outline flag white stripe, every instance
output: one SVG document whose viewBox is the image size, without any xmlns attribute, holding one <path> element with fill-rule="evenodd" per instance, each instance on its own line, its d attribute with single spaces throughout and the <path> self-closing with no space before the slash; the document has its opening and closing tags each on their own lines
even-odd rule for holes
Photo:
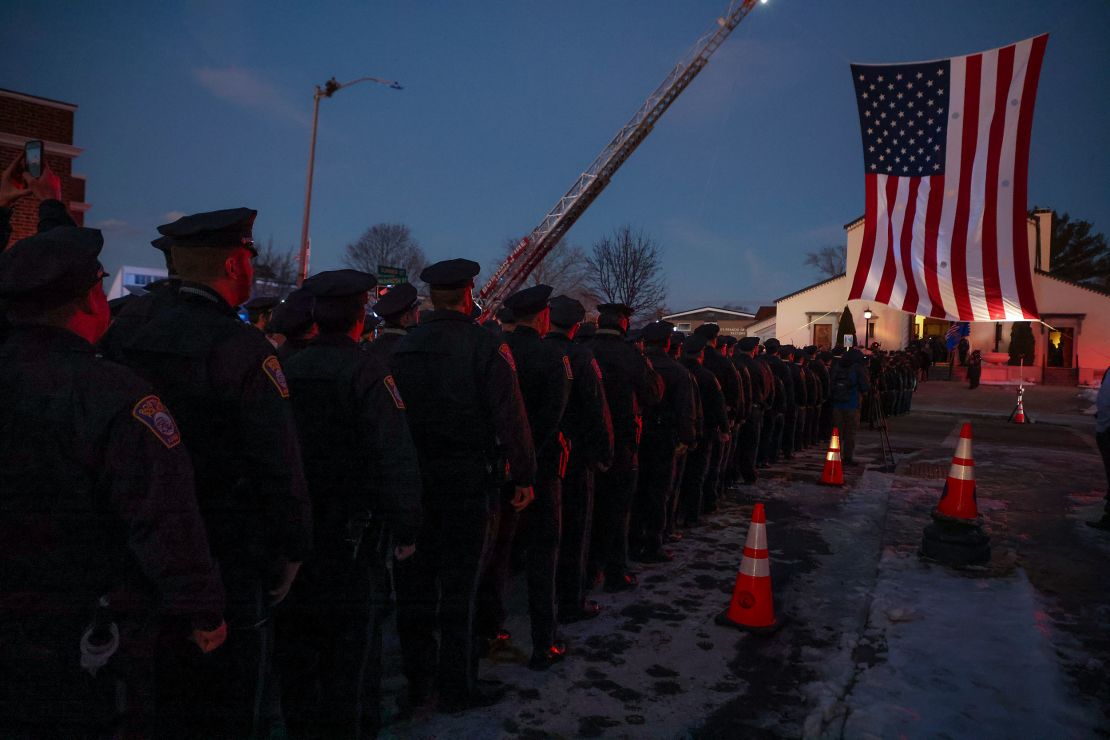
<svg viewBox="0 0 1110 740">
<path fill-rule="evenodd" d="M 906 277 L 901 258 L 901 238 L 910 187 L 909 177 L 898 177 L 894 208 L 891 218 L 893 228 L 891 234 L 893 244 L 891 257 L 894 261 L 895 273 L 893 288 L 888 304 L 895 307 L 901 307 L 904 301 L 906 293 Z"/>
<path fill-rule="evenodd" d="M 911 254 L 912 274 L 909 278 L 914 280 L 917 293 L 917 305 L 907 307 L 915 313 L 921 313 L 928 314 L 931 310 L 931 306 L 926 279 L 925 258 L 925 238 L 928 203 L 931 186 L 931 178 L 922 176 L 918 191 L 914 218 Z"/>
<path fill-rule="evenodd" d="M 945 172 L 945 185 L 937 248 L 937 272 L 940 296 L 946 316 L 950 319 L 958 319 L 958 307 L 954 293 L 951 262 L 951 247 L 962 160 L 960 155 L 962 144 L 962 119 L 966 72 L 966 57 L 954 57 L 950 63 L 949 96 L 949 110 L 942 112 L 949 122 L 947 130 Z"/>
<path fill-rule="evenodd" d="M 999 251 L 998 255 L 1001 291 L 1006 320 L 1024 320 L 1018 292 L 1014 251 L 1017 247 L 1014 236 L 1027 247 L 1024 233 L 1017 235 L 1013 234 L 1013 208 L 1025 212 L 1026 204 L 1014 204 L 1014 185 L 1018 119 L 1021 108 L 1025 75 L 1032 47 L 1032 39 L 1016 44 L 1012 77 L 1010 81 L 1006 109 L 1005 131 L 1000 155 L 997 221 Z"/>
<path fill-rule="evenodd" d="M 972 319 L 978 321 L 990 319 L 985 293 L 983 253 L 983 222 L 985 215 L 986 180 L 989 155 L 989 137 L 995 101 L 995 89 L 997 76 L 998 52 L 994 51 L 982 54 L 981 82 L 979 88 L 979 110 L 976 135 L 976 149 L 970 186 L 970 203 L 968 227 L 966 268 L 969 297 L 973 314 Z"/>
<path fill-rule="evenodd" d="M 875 247 L 865 285 L 863 289 L 861 298 L 874 299 L 878 292 L 885 266 L 887 250 L 887 200 L 886 195 L 887 185 L 888 175 L 881 175 L 876 177 L 876 193 L 877 197 L 876 216 L 876 230 Z"/>
</svg>

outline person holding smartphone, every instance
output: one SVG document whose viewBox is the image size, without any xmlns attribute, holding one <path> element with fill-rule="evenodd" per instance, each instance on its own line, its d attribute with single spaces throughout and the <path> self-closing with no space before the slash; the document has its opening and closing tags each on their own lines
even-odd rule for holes
<svg viewBox="0 0 1110 740">
<path fill-rule="evenodd" d="M 24 151 L 9 163 L 0 176 L 0 251 L 6 249 L 11 238 L 14 209 L 20 200 L 31 194 L 39 200 L 38 234 L 58 226 L 72 226 L 76 225 L 62 201 L 61 180 L 48 166 L 41 141 L 28 141 Z M 27 165 L 29 161 L 35 165 L 34 170 Z"/>
</svg>

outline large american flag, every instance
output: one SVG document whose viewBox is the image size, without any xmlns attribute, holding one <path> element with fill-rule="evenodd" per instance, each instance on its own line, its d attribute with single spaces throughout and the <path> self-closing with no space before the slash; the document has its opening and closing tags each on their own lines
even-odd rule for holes
<svg viewBox="0 0 1110 740">
<path fill-rule="evenodd" d="M 997 321 L 1038 319 L 1026 227 L 1028 156 L 1037 83 L 1048 35 L 1043 35 L 996 50 L 938 61 L 891 65 L 851 65 L 862 130 L 866 183 L 866 209 L 863 242 L 848 298 L 880 302 L 908 312 L 959 321 Z"/>
</svg>

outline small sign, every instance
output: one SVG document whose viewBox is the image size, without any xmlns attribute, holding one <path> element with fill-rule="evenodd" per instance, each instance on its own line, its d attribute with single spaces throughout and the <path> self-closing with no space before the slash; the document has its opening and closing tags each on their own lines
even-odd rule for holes
<svg viewBox="0 0 1110 740">
<path fill-rule="evenodd" d="M 382 284 L 393 285 L 407 283 L 407 270 L 403 268 L 378 264 L 377 269 L 377 281 Z"/>
</svg>

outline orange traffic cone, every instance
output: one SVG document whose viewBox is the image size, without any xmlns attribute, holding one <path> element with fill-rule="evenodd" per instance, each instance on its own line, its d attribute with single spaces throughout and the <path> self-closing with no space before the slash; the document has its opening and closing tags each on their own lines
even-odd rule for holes
<svg viewBox="0 0 1110 740">
<path fill-rule="evenodd" d="M 1019 392 L 1017 404 L 1013 420 L 1014 423 L 1022 424 L 1026 424 L 1026 419 L 1023 406 L 1023 399 L 1021 394 Z"/>
<path fill-rule="evenodd" d="M 826 460 L 822 474 L 819 483 L 823 485 L 842 486 L 844 482 L 843 470 L 838 430 L 835 426 L 832 431 L 829 449 L 826 456 Z"/>
<path fill-rule="evenodd" d="M 959 440 L 941 498 L 932 514 L 934 521 L 925 528 L 920 552 L 921 556 L 949 565 L 959 567 L 989 562 L 991 555 L 989 537 L 980 526 L 976 501 L 976 487 L 972 454 L 971 424 L 965 423 L 962 428 Z"/>
<path fill-rule="evenodd" d="M 766 634 L 776 631 L 781 624 L 774 614 L 766 531 L 766 517 L 763 503 L 757 503 L 754 508 L 740 566 L 729 607 L 715 619 L 718 624 L 736 627 L 749 631 Z"/>
<path fill-rule="evenodd" d="M 978 517 L 975 490 L 974 462 L 972 458 L 972 435 L 970 423 L 965 423 L 962 428 L 958 444 L 942 494 L 934 514 L 938 518 L 968 522 L 974 522 Z"/>
</svg>

